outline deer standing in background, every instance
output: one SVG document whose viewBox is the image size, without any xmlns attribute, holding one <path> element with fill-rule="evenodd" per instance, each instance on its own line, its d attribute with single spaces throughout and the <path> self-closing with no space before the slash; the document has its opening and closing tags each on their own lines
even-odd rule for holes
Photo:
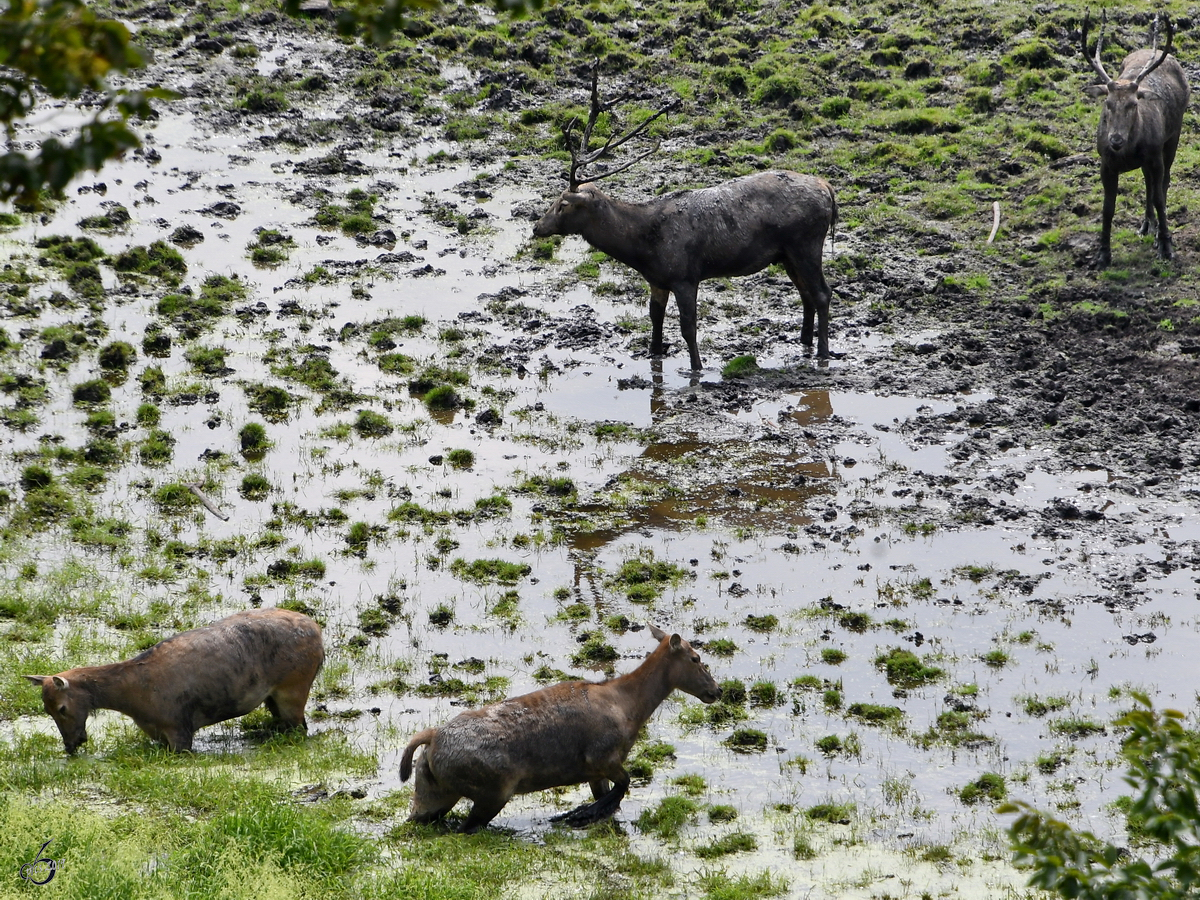
<svg viewBox="0 0 1200 900">
<path fill-rule="evenodd" d="M 1174 28 L 1168 19 L 1166 45 L 1160 52 L 1157 48 L 1157 18 L 1152 48 L 1138 50 L 1125 57 L 1119 77 L 1114 80 L 1106 72 L 1100 59 L 1106 14 L 1102 19 L 1094 57 L 1089 57 L 1087 44 L 1090 11 L 1082 24 L 1081 44 L 1083 53 L 1104 83 L 1090 86 L 1085 90 L 1092 96 L 1105 98 L 1097 135 L 1104 198 L 1100 249 L 1096 264 L 1103 267 L 1111 263 L 1111 228 L 1120 174 L 1141 167 L 1145 181 L 1145 215 L 1138 233 L 1144 236 L 1155 230 L 1155 248 L 1162 259 L 1172 259 L 1173 249 L 1166 218 L 1166 196 L 1172 166 L 1180 138 L 1183 117 L 1189 101 L 1190 89 L 1181 66 L 1170 54 Z"/>
<path fill-rule="evenodd" d="M 838 207 L 832 187 L 822 178 L 785 171 L 770 171 L 742 177 L 702 190 L 681 191 L 636 204 L 608 197 L 592 182 L 625 170 L 654 151 L 658 145 L 627 164 L 594 175 L 590 182 L 580 183 L 579 170 L 629 140 L 675 104 L 665 107 L 622 138 L 612 137 L 596 151 L 587 153 L 592 130 L 601 112 L 594 71 L 590 117 L 577 149 L 571 139 L 574 119 L 563 132 L 572 161 L 568 188 L 534 226 L 534 236 L 580 234 L 589 244 L 639 272 L 650 284 L 651 356 L 664 354 L 663 326 L 669 294 L 676 295 L 682 335 L 688 347 L 692 370 L 703 368 L 697 340 L 697 298 L 699 282 L 706 279 L 753 274 L 776 262 L 782 265 L 803 299 L 804 315 L 800 341 L 811 348 L 816 318 L 819 357 L 828 357 L 828 317 L 831 294 L 822 271 L 823 242 L 836 226 Z"/>
</svg>

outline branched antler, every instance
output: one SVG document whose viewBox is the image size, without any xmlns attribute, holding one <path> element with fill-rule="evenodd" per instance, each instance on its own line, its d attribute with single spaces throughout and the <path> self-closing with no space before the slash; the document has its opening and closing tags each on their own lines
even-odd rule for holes
<svg viewBox="0 0 1200 900">
<path fill-rule="evenodd" d="M 1081 46 L 1084 57 L 1088 59 L 1093 69 L 1107 83 L 1114 81 L 1106 72 L 1101 62 L 1101 54 L 1103 31 L 1106 24 L 1106 10 L 1102 10 L 1102 19 L 1097 41 L 1094 57 L 1088 55 L 1087 38 L 1090 22 L 1090 10 L 1085 13 L 1081 34 Z M 1159 56 L 1147 63 L 1134 79 L 1134 83 L 1140 85 L 1143 79 L 1156 69 L 1171 53 L 1173 42 L 1173 24 L 1168 17 L 1166 23 L 1167 40 L 1166 45 Z M 1159 18 L 1156 14 L 1152 34 L 1152 50 L 1157 50 Z"/>
<path fill-rule="evenodd" d="M 1085 12 L 1081 35 L 1081 47 L 1084 58 L 1089 60 L 1092 67 L 1105 83 L 1111 83 L 1113 79 L 1105 71 L 1101 62 L 1101 51 L 1104 28 L 1106 24 L 1106 10 L 1102 10 L 1102 19 L 1100 28 L 1097 38 L 1097 43 L 1094 57 L 1089 56 L 1087 44 L 1087 39 L 1090 22 L 1090 9 Z"/>
<path fill-rule="evenodd" d="M 1147 64 L 1135 78 L 1135 84 L 1138 84 L 1164 61 L 1172 50 L 1173 34 L 1173 26 L 1171 20 L 1167 17 L 1166 24 L 1167 39 L 1166 45 L 1161 54 L 1151 62 Z M 1152 51 L 1157 49 L 1159 16 L 1156 15 L 1153 31 L 1153 40 Z"/>
<path fill-rule="evenodd" d="M 578 176 L 579 170 L 601 159 L 611 157 L 611 152 L 646 130 L 650 124 L 676 107 L 681 102 L 677 99 L 666 105 L 623 136 L 611 135 L 601 147 L 594 151 L 588 151 L 593 130 L 602 112 L 610 110 L 631 96 L 627 92 L 606 104 L 601 104 L 598 91 L 598 76 L 599 66 L 597 62 L 592 69 L 591 100 L 589 116 L 578 146 L 572 143 L 571 135 L 579 119 L 573 118 L 564 129 L 564 140 L 571 157 L 571 164 L 568 175 L 569 190 L 576 191 L 582 181 Z M 595 180 L 617 174 L 630 168 L 658 150 L 661 142 L 656 142 L 654 146 L 631 161 L 592 175 L 589 180 Z"/>
</svg>

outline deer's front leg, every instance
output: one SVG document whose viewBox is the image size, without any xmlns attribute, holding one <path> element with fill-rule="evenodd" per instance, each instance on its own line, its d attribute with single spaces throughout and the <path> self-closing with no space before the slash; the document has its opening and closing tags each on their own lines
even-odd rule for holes
<svg viewBox="0 0 1200 900">
<path fill-rule="evenodd" d="M 649 310 L 652 326 L 652 334 L 650 348 L 650 355 L 655 356 L 662 356 L 665 352 L 663 340 L 663 328 L 668 300 L 670 292 L 666 289 L 657 288 L 651 285 Z"/>
<path fill-rule="evenodd" d="M 1118 182 L 1118 173 L 1114 170 L 1101 168 L 1101 179 L 1104 192 L 1104 197 L 1102 213 L 1102 223 L 1099 252 L 1096 259 L 1096 266 L 1103 268 L 1111 264 L 1111 234 L 1112 220 L 1114 216 Z"/>
</svg>

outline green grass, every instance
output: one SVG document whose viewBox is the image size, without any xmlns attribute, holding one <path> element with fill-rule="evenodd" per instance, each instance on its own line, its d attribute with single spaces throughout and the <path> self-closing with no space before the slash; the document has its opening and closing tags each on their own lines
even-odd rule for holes
<svg viewBox="0 0 1200 900">
<path fill-rule="evenodd" d="M 244 476 L 238 489 L 239 494 L 247 500 L 262 500 L 268 496 L 272 488 L 268 478 L 258 473 L 249 473 Z"/>
<path fill-rule="evenodd" d="M 760 753 L 766 751 L 768 744 L 768 737 L 764 731 L 752 728 L 745 728 L 736 730 L 722 742 L 730 749 L 739 753 Z"/>
<path fill-rule="evenodd" d="M 425 393 L 424 398 L 425 405 L 431 410 L 453 410 L 463 405 L 463 401 L 453 387 L 449 385 L 438 385 Z"/>
<path fill-rule="evenodd" d="M 451 572 L 461 579 L 484 584 L 493 583 L 507 585 L 515 584 L 531 573 L 532 569 L 528 564 L 511 562 L 499 559 L 478 559 L 468 562 L 462 558 L 456 558 L 450 565 Z"/>
<path fill-rule="evenodd" d="M 125 341 L 114 341 L 101 348 L 98 354 L 98 360 L 100 367 L 107 370 L 124 372 L 135 362 L 137 354 L 133 346 Z"/>
<path fill-rule="evenodd" d="M 678 836 L 687 825 L 697 823 L 701 807 L 696 801 L 686 796 L 675 795 L 663 798 L 656 806 L 644 810 L 634 823 L 641 832 L 653 834 L 663 839 L 670 839 Z"/>
<path fill-rule="evenodd" d="M 1002 649 L 998 648 L 986 652 L 980 656 L 980 660 L 986 665 L 992 668 L 1002 668 L 1008 664 L 1011 660 L 1011 655 Z"/>
<path fill-rule="evenodd" d="M 1041 697 L 1034 695 L 1024 695 L 1014 698 L 1024 714 L 1033 717 L 1043 717 L 1052 712 L 1058 712 L 1069 707 L 1072 701 L 1070 697 L 1062 696 L 1055 696 Z"/>
<path fill-rule="evenodd" d="M 775 630 L 778 626 L 779 622 L 776 616 L 769 614 L 760 616 L 751 614 L 746 616 L 744 624 L 749 630 L 764 633 L 769 633 Z"/>
<path fill-rule="evenodd" d="M 239 447 L 244 454 L 263 454 L 271 445 L 265 426 L 256 422 L 251 422 L 242 426 L 238 433 Z"/>
<path fill-rule="evenodd" d="M 291 236 L 274 229 L 260 229 L 257 233 L 255 239 L 247 245 L 247 255 L 255 264 L 265 266 L 276 266 L 287 260 L 291 252 L 296 246 L 295 239 Z"/>
<path fill-rule="evenodd" d="M 72 389 L 72 399 L 76 405 L 87 405 L 105 403 L 111 399 L 111 388 L 108 383 L 101 379 L 92 379 L 74 385 Z"/>
<path fill-rule="evenodd" d="M 723 366 L 721 374 L 723 378 L 731 379 L 749 376 L 757 372 L 759 368 L 756 358 L 752 355 L 746 355 L 733 358 Z"/>
<path fill-rule="evenodd" d="M 730 657 L 734 655 L 738 652 L 738 647 L 732 640 L 724 638 L 719 638 L 705 642 L 704 647 L 705 653 L 720 657 Z"/>
<path fill-rule="evenodd" d="M 1007 790 L 1004 777 L 994 773 L 986 773 L 979 778 L 960 789 L 958 793 L 960 798 L 964 804 L 971 805 L 983 802 L 997 803 L 1007 797 Z"/>
<path fill-rule="evenodd" d="M 112 264 L 117 272 L 128 275 L 140 275 L 158 279 L 168 286 L 179 285 L 187 272 L 187 265 L 181 253 L 164 241 L 156 241 L 149 245 L 132 247 L 116 256 Z"/>
<path fill-rule="evenodd" d="M 564 476 L 551 476 L 535 475 L 527 478 L 517 486 L 517 490 L 526 493 L 537 493 L 565 499 L 572 499 L 576 496 L 577 490 L 574 482 L 571 478 Z"/>
<path fill-rule="evenodd" d="M 570 659 L 572 665 L 582 667 L 609 667 L 619 656 L 617 650 L 598 633 L 592 633 L 583 643 Z"/>
<path fill-rule="evenodd" d="M 691 570 L 666 561 L 655 559 L 654 554 L 645 552 L 637 557 L 626 560 L 608 582 L 615 588 L 624 592 L 629 599 L 635 602 L 648 603 L 659 597 L 668 586 L 676 587 L 685 580 L 695 578 Z"/>
<path fill-rule="evenodd" d="M 902 648 L 892 648 L 876 656 L 875 665 L 884 670 L 888 683 L 903 688 L 915 688 L 923 686 L 939 679 L 945 674 L 941 668 L 924 664 L 913 652 Z"/>
<path fill-rule="evenodd" d="M 1092 720 L 1084 718 L 1068 718 L 1051 721 L 1048 726 L 1051 733 L 1072 738 L 1083 738 L 1107 732 L 1105 726 Z"/>
<path fill-rule="evenodd" d="M 351 896 L 351 885 L 380 861 L 383 848 L 377 840 L 365 840 L 349 825 L 354 806 L 344 801 L 312 804 L 292 795 L 291 772 L 310 785 L 342 772 L 359 777 L 374 770 L 375 759 L 354 751 L 337 731 L 311 738 L 280 734 L 241 753 L 173 754 L 149 744 L 132 727 L 116 727 L 92 736 L 103 755 L 84 757 L 64 768 L 57 736 L 16 737 L 0 742 L 0 779 L 12 789 L 0 802 L 0 827 L 13 837 L 0 850 L 0 863 L 14 868 L 31 860 L 46 837 L 53 839 L 46 855 L 70 861 L 56 876 L 59 889 L 69 885 L 70 896 L 147 898 L 193 894 L 234 898 L 260 896 L 265 887 L 290 895 Z M 111 805 L 101 809 L 81 798 L 103 794 Z M 49 795 L 30 799 L 45 790 Z"/>
<path fill-rule="evenodd" d="M 377 438 L 389 435 L 394 431 L 394 427 L 386 416 L 371 410 L 363 409 L 358 411 L 353 427 L 360 436 Z"/>
<path fill-rule="evenodd" d="M 895 726 L 903 722 L 905 718 L 905 712 L 898 707 L 866 703 L 855 703 L 846 708 L 847 715 L 857 718 L 867 723 L 876 725 Z"/>
<path fill-rule="evenodd" d="M 857 810 L 853 803 L 824 802 L 808 807 L 804 810 L 805 817 L 811 821 L 816 821 L 834 824 L 844 824 L 851 821 Z"/>
<path fill-rule="evenodd" d="M 713 859 L 736 853 L 750 852 L 758 849 L 758 843 L 754 835 L 743 832 L 734 832 L 723 836 L 710 843 L 696 848 L 694 852 L 702 859 Z"/>
<path fill-rule="evenodd" d="M 170 462 L 173 456 L 176 439 L 169 433 L 160 429 L 155 428 L 150 430 L 138 447 L 138 455 L 143 464 L 150 466 L 161 466 Z"/>
</svg>

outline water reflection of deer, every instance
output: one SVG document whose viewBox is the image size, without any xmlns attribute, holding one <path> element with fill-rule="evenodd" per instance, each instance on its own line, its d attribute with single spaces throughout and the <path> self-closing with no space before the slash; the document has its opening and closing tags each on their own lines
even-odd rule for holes
<svg viewBox="0 0 1200 900">
<path fill-rule="evenodd" d="M 699 432 L 675 432 L 672 439 L 649 443 L 630 467 L 611 482 L 632 481 L 645 488 L 650 496 L 623 524 L 574 536 L 571 546 L 576 555 L 576 589 L 582 593 L 585 581 L 596 601 L 602 598 L 592 561 L 596 552 L 625 534 L 636 531 L 649 535 L 652 530 L 674 530 L 708 519 L 736 526 L 768 526 L 792 533 L 813 523 L 812 511 L 818 499 L 835 494 L 834 474 L 809 430 L 833 417 L 833 404 L 828 390 L 800 391 L 792 405 L 782 410 L 775 421 L 759 416 L 764 430 L 751 439 L 719 440 Z M 673 391 L 665 382 L 662 359 L 651 359 L 650 413 L 655 426 L 679 411 L 671 402 Z M 679 462 L 685 460 L 689 477 L 681 480 Z M 612 512 L 606 505 L 597 504 L 591 511 L 598 513 Z M 691 376 L 690 389 L 699 387 L 699 376 Z"/>
</svg>

